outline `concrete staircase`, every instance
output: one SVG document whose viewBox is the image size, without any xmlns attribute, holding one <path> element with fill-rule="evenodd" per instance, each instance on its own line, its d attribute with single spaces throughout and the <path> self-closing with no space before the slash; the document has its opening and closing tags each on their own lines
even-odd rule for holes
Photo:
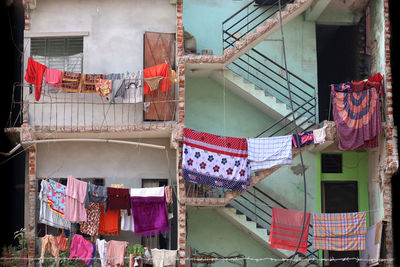
<svg viewBox="0 0 400 267">
<path fill-rule="evenodd" d="M 236 208 L 230 206 L 228 207 L 223 207 L 215 209 L 218 213 L 237 227 L 269 250 L 273 253 L 280 258 L 286 259 L 294 253 L 291 251 L 280 249 L 270 247 L 269 236 L 269 231 L 262 227 L 252 220 L 247 216 L 236 209 Z M 296 266 L 297 265 L 302 266 L 306 266 L 310 265 L 319 266 L 315 263 L 311 263 L 303 259 L 304 261 L 297 262 Z M 298 260 L 302 259 L 298 255 L 293 259 Z M 276 262 L 277 265 L 280 262 Z"/>
<path fill-rule="evenodd" d="M 273 96 L 267 95 L 265 91 L 251 83 L 246 82 L 242 76 L 237 75 L 236 76 L 232 70 L 224 69 L 226 70 L 221 70 L 213 71 L 210 77 L 215 80 L 222 85 L 227 87 L 235 94 L 239 96 L 249 103 L 257 108 L 262 111 L 273 119 L 277 121 L 290 114 L 291 111 L 286 104 L 279 101 Z M 297 125 L 301 125 L 300 130 L 304 130 L 312 126 L 312 123 L 307 121 L 308 120 L 307 116 L 301 116 L 295 111 L 296 123 Z M 283 120 L 282 123 L 283 124 L 293 121 L 293 115 L 289 115 L 287 119 Z"/>
<path fill-rule="evenodd" d="M 234 43 L 234 47 L 226 49 L 222 55 L 185 55 L 180 58 L 180 63 L 185 63 L 187 69 L 200 69 L 204 68 L 209 69 L 222 69 L 234 61 L 261 42 L 276 32 L 280 27 L 280 15 L 278 11 L 275 17 L 267 19 L 263 25 L 256 27 L 254 31 L 245 35 Z M 286 24 L 301 14 L 311 6 L 314 0 L 295 0 L 294 2 L 286 5 L 282 12 L 282 25 Z"/>
</svg>

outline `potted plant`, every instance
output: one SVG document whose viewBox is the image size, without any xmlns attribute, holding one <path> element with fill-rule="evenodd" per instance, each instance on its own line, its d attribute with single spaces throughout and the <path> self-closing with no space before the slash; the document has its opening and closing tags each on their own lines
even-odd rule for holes
<svg viewBox="0 0 400 267">
<path fill-rule="evenodd" d="M 3 260 L 0 262 L 0 266 L 27 266 L 28 260 L 28 252 L 27 254 L 28 246 L 28 241 L 26 237 L 26 230 L 22 227 L 21 229 L 15 232 L 14 233 L 14 239 L 18 241 L 18 243 L 15 247 L 14 245 L 4 246 L 2 249 L 2 256 Z"/>
</svg>

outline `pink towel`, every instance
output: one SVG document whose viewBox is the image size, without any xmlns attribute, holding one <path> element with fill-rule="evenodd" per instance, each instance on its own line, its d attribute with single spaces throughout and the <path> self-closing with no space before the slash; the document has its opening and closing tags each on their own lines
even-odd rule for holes
<svg viewBox="0 0 400 267">
<path fill-rule="evenodd" d="M 76 259 L 74 258 L 82 259 L 88 266 L 91 261 L 92 256 L 93 258 L 93 252 L 94 252 L 93 248 L 93 244 L 89 241 L 85 240 L 82 235 L 76 234 L 75 234 L 72 240 L 70 248 L 70 259 Z"/>
<path fill-rule="evenodd" d="M 45 72 L 44 76 L 46 83 L 47 84 L 58 88 L 60 84 L 61 82 L 62 84 L 62 71 L 58 70 L 59 69 L 47 68 Z"/>
<path fill-rule="evenodd" d="M 64 218 L 72 222 L 85 222 L 87 219 L 87 215 L 85 207 L 85 202 L 87 186 L 87 183 L 79 180 L 72 177 L 68 177 L 67 184 L 66 192 L 66 196 L 65 213 Z"/>
</svg>

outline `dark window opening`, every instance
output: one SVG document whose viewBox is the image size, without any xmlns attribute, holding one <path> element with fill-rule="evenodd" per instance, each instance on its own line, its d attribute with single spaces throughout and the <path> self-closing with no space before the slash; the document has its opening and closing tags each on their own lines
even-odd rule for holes
<svg viewBox="0 0 400 267">
<path fill-rule="evenodd" d="M 322 154 L 321 157 L 322 173 L 341 173 L 343 172 L 342 167 L 342 163 L 343 159 L 342 158 L 342 154 Z"/>
</svg>

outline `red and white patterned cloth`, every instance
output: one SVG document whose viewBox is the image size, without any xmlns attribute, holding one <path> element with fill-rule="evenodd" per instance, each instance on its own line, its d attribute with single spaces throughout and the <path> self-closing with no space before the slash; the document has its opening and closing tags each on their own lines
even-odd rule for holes
<svg viewBox="0 0 400 267">
<path fill-rule="evenodd" d="M 185 127 L 184 132 L 183 159 L 182 168 L 183 178 L 189 182 L 205 184 L 210 186 L 231 189 L 237 191 L 245 191 L 250 184 L 250 173 L 249 168 L 247 143 L 245 138 L 238 138 L 222 136 L 196 131 Z"/>
</svg>

